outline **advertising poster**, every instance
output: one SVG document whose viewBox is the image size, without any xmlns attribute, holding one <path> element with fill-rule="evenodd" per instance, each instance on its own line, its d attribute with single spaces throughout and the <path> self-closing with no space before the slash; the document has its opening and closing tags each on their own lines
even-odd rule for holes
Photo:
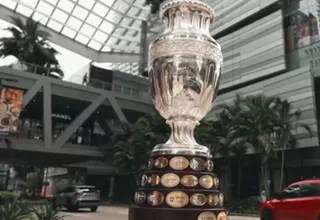
<svg viewBox="0 0 320 220">
<path fill-rule="evenodd" d="M 2 88 L 0 91 L 1 92 L 0 101 L 0 132 L 7 133 L 13 133 L 17 132 L 18 127 L 19 123 L 20 111 L 21 111 L 23 95 L 23 91 L 21 90 L 9 88 Z"/>
</svg>

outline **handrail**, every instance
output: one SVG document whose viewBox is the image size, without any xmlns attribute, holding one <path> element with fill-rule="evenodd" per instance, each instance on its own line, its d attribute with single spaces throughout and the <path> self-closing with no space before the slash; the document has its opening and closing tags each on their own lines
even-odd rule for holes
<svg viewBox="0 0 320 220">
<path fill-rule="evenodd" d="M 144 94 L 149 92 L 147 91 L 143 91 L 140 89 L 108 82 L 106 82 L 96 79 L 94 79 L 90 78 L 88 84 L 83 86 L 89 86 L 106 90 L 110 90 L 121 94 L 143 98 L 147 99 L 150 98 Z M 61 79 L 58 74 L 54 74 L 54 73 L 50 71 L 53 69 L 43 67 L 38 65 L 21 61 L 17 62 L 19 63 L 8 65 L 7 67 L 20 70 L 23 71 L 39 74 L 44 76 L 57 78 Z M 83 76 L 73 75 L 68 79 L 70 80 L 64 80 L 75 84 L 84 84 L 82 83 L 83 79 Z M 76 79 L 73 77 L 78 77 L 77 80 L 73 80 Z"/>
<path fill-rule="evenodd" d="M 23 71 L 29 72 L 31 73 L 35 73 L 40 75 L 53 77 L 62 79 L 62 77 L 58 74 L 53 74 L 54 72 L 54 68 L 48 68 L 35 64 L 22 61 L 19 61 L 16 63 L 8 65 L 9 68 L 17 69 Z"/>
</svg>

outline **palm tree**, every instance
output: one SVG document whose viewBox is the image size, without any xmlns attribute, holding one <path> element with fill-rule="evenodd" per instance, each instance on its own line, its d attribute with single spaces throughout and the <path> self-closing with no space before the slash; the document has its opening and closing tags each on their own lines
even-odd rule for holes
<svg viewBox="0 0 320 220">
<path fill-rule="evenodd" d="M 215 124 L 216 132 L 213 133 L 218 135 L 220 144 L 220 148 L 218 151 L 224 158 L 228 158 L 229 161 L 232 154 L 236 156 L 238 163 L 238 175 L 237 192 L 237 196 L 240 197 L 241 186 L 242 168 L 242 159 L 246 152 L 246 147 L 242 144 L 232 145 L 230 144 L 232 140 L 230 140 L 229 133 L 234 121 L 240 116 L 238 116 L 241 111 L 243 98 L 237 93 L 236 97 L 231 104 L 225 104 L 221 106 L 223 110 L 220 114 L 219 120 Z M 226 166 L 230 166 L 230 161 L 224 165 Z M 230 170 L 229 173 L 230 176 Z"/>
<path fill-rule="evenodd" d="M 310 127 L 307 125 L 299 122 L 301 118 L 301 111 L 299 110 L 292 111 L 293 108 L 291 103 L 287 100 L 281 100 L 277 106 L 278 106 L 277 112 L 279 117 L 278 118 L 279 129 L 277 133 L 278 140 L 278 144 L 281 151 L 281 169 L 279 190 L 281 190 L 283 186 L 284 173 L 285 157 L 285 150 L 296 147 L 297 143 L 296 135 L 300 129 L 306 130 L 308 134 L 311 138 L 312 134 Z"/>
<path fill-rule="evenodd" d="M 60 67 L 58 61 L 56 57 L 58 53 L 48 42 L 50 35 L 49 33 L 45 31 L 40 29 L 40 23 L 35 21 L 30 17 L 24 22 L 21 18 L 17 17 L 11 17 L 14 26 L 5 29 L 10 32 L 12 36 L 10 37 L 4 37 L 0 38 L 0 59 L 11 55 L 16 57 L 19 61 L 27 63 L 28 71 L 36 72 L 38 74 L 48 74 L 55 73 L 62 77 L 63 77 L 63 72 Z"/>
<path fill-rule="evenodd" d="M 224 164 L 224 172 L 225 186 L 226 186 L 225 190 L 225 194 L 226 198 L 230 199 L 230 190 L 231 164 L 231 150 L 227 136 L 229 131 L 229 126 L 231 121 L 231 117 L 225 109 L 224 111 L 223 111 L 219 114 L 217 119 L 213 121 L 212 126 L 212 131 L 211 136 L 215 137 L 214 138 L 215 147 L 212 148 L 212 152 L 213 156 L 218 154 L 222 156 Z"/>
<path fill-rule="evenodd" d="M 121 134 L 114 137 L 112 143 L 114 149 L 113 162 L 120 172 L 133 173 L 136 177 L 137 182 L 141 175 L 146 168 L 151 151 L 156 144 L 161 143 L 166 141 L 169 136 L 170 129 L 168 125 L 166 125 L 165 121 L 160 115 L 156 114 L 157 115 L 149 115 L 139 118 L 137 122 L 131 125 L 126 126 L 124 134 Z"/>
<path fill-rule="evenodd" d="M 279 98 L 266 96 L 261 94 L 262 95 L 251 96 L 245 97 L 242 101 L 241 109 L 230 127 L 228 138 L 232 141 L 230 141 L 230 146 L 247 145 L 252 145 L 260 156 L 261 164 L 260 163 L 261 175 L 264 189 L 269 197 L 268 174 L 268 163 L 270 158 L 274 157 L 277 149 L 277 145 L 275 131 L 279 130 L 276 121 L 278 115 L 276 113 L 277 105 L 279 102 Z"/>
</svg>

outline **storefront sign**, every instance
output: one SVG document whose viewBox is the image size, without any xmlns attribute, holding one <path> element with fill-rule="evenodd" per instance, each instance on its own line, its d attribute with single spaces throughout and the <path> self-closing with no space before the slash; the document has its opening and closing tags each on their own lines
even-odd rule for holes
<svg viewBox="0 0 320 220">
<path fill-rule="evenodd" d="M 65 120 L 72 121 L 72 120 L 71 116 L 63 114 L 53 113 L 52 112 L 52 117 L 55 118 L 61 119 Z"/>
</svg>

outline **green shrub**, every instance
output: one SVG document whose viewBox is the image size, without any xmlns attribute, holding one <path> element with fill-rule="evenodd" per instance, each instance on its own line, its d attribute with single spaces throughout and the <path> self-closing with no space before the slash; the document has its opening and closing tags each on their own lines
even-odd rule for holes
<svg viewBox="0 0 320 220">
<path fill-rule="evenodd" d="M 59 212 L 55 210 L 54 209 L 52 205 L 53 204 L 45 204 L 40 207 L 40 209 L 33 209 L 35 210 L 33 212 L 35 216 L 35 220 L 62 220 L 65 218 L 63 217 L 58 215 Z"/>
<path fill-rule="evenodd" d="M 259 214 L 260 202 L 257 200 L 256 200 L 248 198 L 245 199 L 229 201 L 226 201 L 225 204 L 225 208 L 231 212 L 231 213 L 246 214 Z"/>
<path fill-rule="evenodd" d="M 16 197 L 14 194 L 14 193 L 6 191 L 0 191 L 0 205 L 3 205 L 4 204 L 6 199 L 10 200 L 8 201 L 13 201 Z"/>
<path fill-rule="evenodd" d="M 4 199 L 4 204 L 0 206 L 0 219 L 3 220 L 13 220 L 30 219 L 32 216 L 32 209 L 31 205 L 23 201 L 16 198 L 11 201 L 8 197 Z"/>
</svg>

